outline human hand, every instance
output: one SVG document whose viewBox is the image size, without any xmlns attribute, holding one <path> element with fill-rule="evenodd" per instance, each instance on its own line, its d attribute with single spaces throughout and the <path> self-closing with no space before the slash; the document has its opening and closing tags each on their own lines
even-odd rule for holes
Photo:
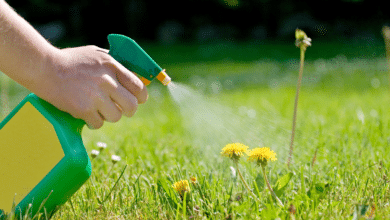
<svg viewBox="0 0 390 220">
<path fill-rule="evenodd" d="M 0 52 L 0 70 L 17 82 L 61 110 L 70 113 L 73 117 L 83 119 L 90 128 L 99 128 L 103 125 L 104 121 L 115 122 L 119 120 L 123 114 L 129 117 L 135 113 L 139 103 L 144 103 L 147 99 L 147 91 L 145 86 L 138 77 L 124 67 L 107 53 L 109 51 L 93 46 L 89 46 L 65 49 L 60 50 L 52 45 L 44 38 L 26 21 L 20 16 L 4 1 L 0 0 Z"/>
<path fill-rule="evenodd" d="M 58 50 L 49 58 L 44 71 L 46 71 L 44 81 L 38 91 L 33 91 L 39 96 L 52 104 L 61 110 L 68 112 L 75 118 L 79 118 L 85 121 L 89 128 L 94 129 L 98 129 L 103 125 L 104 121 L 113 122 L 119 121 L 122 115 L 130 117 L 136 112 L 138 104 L 144 103 L 148 96 L 146 87 L 137 76 L 128 70 L 108 54 L 108 50 L 102 49 L 95 46 L 83 46 L 85 47 L 70 48 Z"/>
</svg>

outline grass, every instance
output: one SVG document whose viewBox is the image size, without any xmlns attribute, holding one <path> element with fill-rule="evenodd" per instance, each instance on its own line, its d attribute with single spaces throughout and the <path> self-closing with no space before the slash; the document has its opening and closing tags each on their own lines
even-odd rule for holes
<svg viewBox="0 0 390 220">
<path fill-rule="evenodd" d="M 389 163 L 390 117 L 388 113 L 390 100 L 386 60 L 382 57 L 351 57 L 347 55 L 310 59 L 313 44 L 306 52 L 305 72 L 300 95 L 293 161 L 291 168 L 287 168 L 288 149 L 299 61 L 297 52 L 280 61 L 272 59 L 242 60 L 221 60 L 210 58 L 210 62 L 186 58 L 162 65 L 173 78 L 200 92 L 205 105 L 199 107 L 199 111 L 208 110 L 210 116 L 197 120 L 190 116 L 172 100 L 166 88 L 155 82 L 149 88 L 150 98 L 131 119 L 124 118 L 117 124 L 106 123 L 101 130 L 93 131 L 84 128 L 83 138 L 87 150 L 97 149 L 96 143 L 100 141 L 107 143 L 107 147 L 93 162 L 93 174 L 89 181 L 64 205 L 54 214 L 53 219 L 276 219 L 359 219 L 359 213 L 377 219 L 390 219 Z M 269 182 L 277 189 L 277 180 L 291 172 L 292 178 L 278 196 L 285 206 L 280 208 L 270 194 L 263 180 L 261 168 L 243 158 L 239 165 L 243 176 L 258 198 L 259 202 L 249 194 L 231 168 L 231 161 L 221 157 L 220 152 L 225 145 L 237 140 L 251 148 L 267 146 L 276 152 L 278 160 L 267 165 Z M 196 176 L 198 184 L 191 186 L 191 194 L 184 204 L 179 196 L 171 187 L 174 182 L 184 179 L 189 180 L 191 176 Z M 27 91 L 11 83 L 11 110 Z M 217 131 L 206 119 L 220 118 L 223 125 Z M 113 166 L 110 159 L 112 154 L 120 155 L 122 160 Z M 292 44 L 278 49 L 282 52 L 296 49 Z M 164 59 L 164 52 L 160 56 L 150 47 L 157 60 Z M 234 50 L 226 55 L 237 56 Z M 356 54 L 362 53 L 356 48 Z"/>
</svg>

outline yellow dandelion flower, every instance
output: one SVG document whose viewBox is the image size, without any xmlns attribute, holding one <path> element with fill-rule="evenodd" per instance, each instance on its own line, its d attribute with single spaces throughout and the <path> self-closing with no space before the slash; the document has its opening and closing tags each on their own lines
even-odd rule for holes
<svg viewBox="0 0 390 220">
<path fill-rule="evenodd" d="M 182 197 L 186 191 L 188 194 L 191 190 L 190 189 L 188 180 L 181 180 L 179 181 L 174 183 L 172 187 L 173 187 Z"/>
<path fill-rule="evenodd" d="M 190 180 L 192 184 L 196 184 L 197 182 L 197 178 L 195 176 L 191 176 L 193 177 L 190 177 Z"/>
<path fill-rule="evenodd" d="M 228 144 L 223 148 L 221 153 L 222 155 L 230 158 L 234 160 L 238 160 L 244 154 L 242 153 L 247 152 L 248 146 L 245 145 L 240 143 L 231 143 L 233 144 Z"/>
<path fill-rule="evenodd" d="M 249 162 L 250 161 L 255 161 L 259 164 L 264 165 L 266 165 L 269 160 L 273 161 L 277 160 L 276 155 L 276 153 L 269 148 L 267 147 L 264 147 L 260 148 L 255 148 L 247 152 Z"/>
</svg>

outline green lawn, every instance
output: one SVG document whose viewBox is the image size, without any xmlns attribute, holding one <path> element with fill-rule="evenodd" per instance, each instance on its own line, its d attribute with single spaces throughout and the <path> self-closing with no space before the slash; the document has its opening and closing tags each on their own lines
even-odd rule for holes
<svg viewBox="0 0 390 220">
<path fill-rule="evenodd" d="M 228 59 L 218 59 L 224 54 L 211 54 L 210 61 L 206 62 L 207 54 L 199 57 L 191 50 L 178 47 L 168 49 L 176 52 L 177 57 L 167 55 L 163 47 L 150 46 L 151 54 L 180 85 L 191 88 L 190 92 L 179 102 L 175 102 L 166 88 L 155 81 L 148 89 L 150 96 L 148 102 L 140 106 L 137 113 L 131 118 L 124 118 L 117 124 L 106 123 L 101 129 L 94 131 L 84 128 L 83 137 L 88 152 L 96 148 L 96 142 L 106 142 L 108 147 L 93 162 L 93 173 L 91 179 L 54 215 L 53 219 L 279 219 L 359 219 L 358 213 L 377 219 L 390 219 L 388 171 L 390 167 L 388 162 L 390 135 L 390 95 L 386 63 L 378 48 L 376 55 L 363 56 L 359 48 L 344 50 L 344 55 L 327 55 L 321 58 L 317 50 L 310 59 L 312 48 L 308 48 L 306 63 L 298 108 L 297 127 L 291 170 L 287 167 L 293 108 L 298 70 L 298 49 L 292 45 L 277 46 L 282 56 L 281 60 L 256 58 L 240 59 L 237 54 L 245 55 L 245 47 L 229 50 L 225 48 Z M 281 177 L 293 173 L 290 182 L 279 180 L 279 187 L 285 183 L 285 187 L 277 192 L 285 207 L 279 207 L 270 194 L 263 180 L 261 170 L 254 162 L 248 162 L 245 156 L 240 160 L 239 167 L 245 179 L 259 200 L 255 200 L 244 187 L 238 176 L 230 167 L 234 166 L 231 160 L 220 155 L 221 150 L 227 143 L 241 142 L 251 148 L 267 146 L 276 152 L 278 160 L 267 165 L 269 181 L 277 189 L 276 181 Z M 190 199 L 184 203 L 171 186 L 175 181 L 189 180 L 193 176 L 197 178 L 197 185 L 191 184 Z M 28 92 L 12 83 L 11 108 Z M 113 166 L 110 158 L 114 153 L 123 159 Z M 264 45 L 268 54 L 276 50 L 269 45 Z M 289 211 L 292 204 L 296 208 L 294 214 Z M 247 50 L 258 50 L 248 46 Z"/>
</svg>

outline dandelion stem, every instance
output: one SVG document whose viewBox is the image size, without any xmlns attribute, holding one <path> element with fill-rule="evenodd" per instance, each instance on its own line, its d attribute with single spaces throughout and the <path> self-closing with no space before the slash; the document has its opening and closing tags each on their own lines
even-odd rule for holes
<svg viewBox="0 0 390 220">
<path fill-rule="evenodd" d="M 316 148 L 312 161 L 312 166 L 313 168 L 316 160 L 318 148 Z"/>
<path fill-rule="evenodd" d="M 241 179 L 244 184 L 244 185 L 246 188 L 252 195 L 257 201 L 259 201 L 257 197 L 250 189 L 248 185 L 244 179 L 239 169 L 238 164 L 239 163 L 235 162 L 237 171 Z"/>
<path fill-rule="evenodd" d="M 296 93 L 294 107 L 293 119 L 292 126 L 291 139 L 290 146 L 289 150 L 290 149 L 288 161 L 288 168 L 290 168 L 291 159 L 292 159 L 293 150 L 293 146 L 295 134 L 296 121 L 297 109 L 298 101 L 299 97 L 299 93 L 301 85 L 302 77 L 303 73 L 304 65 L 305 52 L 306 48 L 301 46 L 300 49 L 300 64 L 299 75 L 298 80 Z"/>
<path fill-rule="evenodd" d="M 382 30 L 383 37 L 385 42 L 386 53 L 387 63 L 389 71 L 389 86 L 390 84 L 390 27 L 386 26 L 384 26 Z"/>
<path fill-rule="evenodd" d="M 266 175 L 265 166 L 260 166 L 262 167 L 263 175 L 263 176 L 268 188 L 269 188 L 270 191 L 272 196 L 276 199 L 279 205 L 283 207 L 284 206 L 280 199 L 277 196 L 270 185 L 268 179 Z"/>
</svg>

